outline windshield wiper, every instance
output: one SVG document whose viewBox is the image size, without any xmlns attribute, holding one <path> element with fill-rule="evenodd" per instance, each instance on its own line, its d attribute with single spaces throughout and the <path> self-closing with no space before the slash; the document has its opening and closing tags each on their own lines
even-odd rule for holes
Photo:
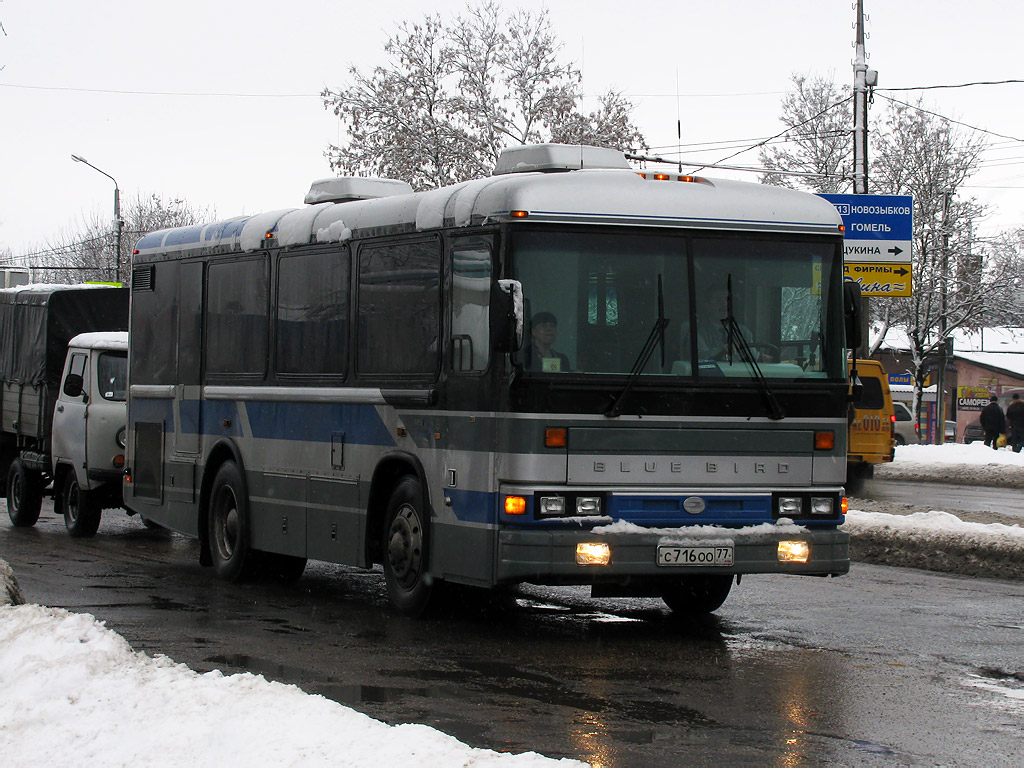
<svg viewBox="0 0 1024 768">
<path fill-rule="evenodd" d="M 751 371 L 751 376 L 758 386 L 767 406 L 769 419 L 780 420 L 784 418 L 785 414 L 780 404 L 772 391 L 759 366 L 748 342 L 733 314 L 733 297 L 730 273 L 727 279 L 727 317 L 721 320 L 727 332 L 728 356 L 731 365 L 734 345 L 742 361 L 747 364 Z"/>
<path fill-rule="evenodd" d="M 632 367 L 625 386 L 605 413 L 607 417 L 612 418 L 621 415 L 622 406 L 627 396 L 635 384 L 657 346 L 661 348 L 661 365 L 664 370 L 665 362 L 664 332 L 670 320 L 664 316 L 664 304 L 662 282 L 662 276 L 658 274 L 658 317 Z"/>
</svg>

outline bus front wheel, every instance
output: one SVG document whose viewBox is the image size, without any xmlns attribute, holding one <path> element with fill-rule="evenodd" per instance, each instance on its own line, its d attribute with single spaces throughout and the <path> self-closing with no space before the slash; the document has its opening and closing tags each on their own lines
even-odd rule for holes
<svg viewBox="0 0 1024 768">
<path fill-rule="evenodd" d="M 389 501 L 385 521 L 383 543 L 384 574 L 390 601 L 401 614 L 413 617 L 421 616 L 428 612 L 436 597 L 437 586 L 427 571 L 428 557 L 429 533 L 421 486 L 417 479 L 406 475 L 396 486 Z"/>
<path fill-rule="evenodd" d="M 13 525 L 17 527 L 32 527 L 38 520 L 41 508 L 42 496 L 42 485 L 38 473 L 27 469 L 20 458 L 15 458 L 10 466 L 7 478 L 7 503 L 9 516 Z"/>
<path fill-rule="evenodd" d="M 218 469 L 211 488 L 208 521 L 208 538 L 216 575 L 224 581 L 237 582 L 253 577 L 256 567 L 256 553 L 250 544 L 248 500 L 241 472 L 237 464 L 228 460 Z"/>
<path fill-rule="evenodd" d="M 711 613 L 721 607 L 731 591 L 733 575 L 698 574 L 684 577 L 667 585 L 662 588 L 662 599 L 674 613 L 695 615 Z"/>
</svg>

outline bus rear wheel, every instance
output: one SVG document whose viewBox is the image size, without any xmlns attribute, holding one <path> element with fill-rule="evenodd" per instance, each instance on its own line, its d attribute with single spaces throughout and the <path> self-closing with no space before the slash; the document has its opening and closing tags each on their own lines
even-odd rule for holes
<svg viewBox="0 0 1024 768">
<path fill-rule="evenodd" d="M 15 458 L 10 466 L 7 478 L 7 490 L 6 495 L 9 516 L 13 525 L 17 527 L 31 527 L 38 521 L 42 499 L 42 484 L 38 473 L 27 469 L 20 458 Z"/>
<path fill-rule="evenodd" d="M 94 536 L 98 529 L 101 518 L 101 510 L 88 491 L 84 491 L 80 488 L 74 472 L 68 472 L 65 476 L 63 488 L 61 490 L 61 504 L 66 527 L 71 536 L 77 538 L 86 538 Z"/>
<path fill-rule="evenodd" d="M 427 571 L 428 559 L 429 533 L 421 485 L 416 478 L 407 475 L 397 484 L 389 500 L 384 529 L 383 548 L 384 574 L 390 601 L 399 613 L 413 618 L 426 614 L 436 602 L 437 586 Z"/>
<path fill-rule="evenodd" d="M 662 587 L 662 597 L 664 601 L 673 612 L 681 614 L 698 615 L 707 614 L 715 611 L 723 604 L 730 592 L 733 580 L 733 575 L 699 574 L 683 577 Z"/>
<path fill-rule="evenodd" d="M 208 521 L 208 539 L 216 574 L 220 579 L 230 582 L 239 582 L 253 577 L 257 568 L 257 552 L 251 548 L 250 541 L 248 500 L 241 472 L 237 464 L 228 460 L 218 469 L 211 488 Z"/>
</svg>

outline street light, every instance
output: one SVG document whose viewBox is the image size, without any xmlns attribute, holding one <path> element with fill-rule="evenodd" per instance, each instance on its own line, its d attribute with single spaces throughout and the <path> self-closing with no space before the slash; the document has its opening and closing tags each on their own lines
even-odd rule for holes
<svg viewBox="0 0 1024 768">
<path fill-rule="evenodd" d="M 116 265 L 115 270 L 116 278 L 116 282 L 121 283 L 120 272 L 121 242 L 123 223 L 120 213 L 119 196 L 119 187 L 116 180 L 111 175 L 91 164 L 84 158 L 74 154 L 70 154 L 73 161 L 82 163 L 110 179 L 115 184 L 114 197 L 114 207 L 116 234 L 115 242 L 116 258 L 115 256 Z"/>
</svg>

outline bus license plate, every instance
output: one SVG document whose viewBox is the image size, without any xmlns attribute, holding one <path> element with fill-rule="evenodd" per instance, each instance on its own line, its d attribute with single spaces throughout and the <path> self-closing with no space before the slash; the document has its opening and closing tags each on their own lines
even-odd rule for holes
<svg viewBox="0 0 1024 768">
<path fill-rule="evenodd" d="M 714 546 L 682 546 L 660 545 L 658 549 L 657 562 L 659 566 L 730 566 L 734 564 L 734 551 L 732 545 Z"/>
</svg>

